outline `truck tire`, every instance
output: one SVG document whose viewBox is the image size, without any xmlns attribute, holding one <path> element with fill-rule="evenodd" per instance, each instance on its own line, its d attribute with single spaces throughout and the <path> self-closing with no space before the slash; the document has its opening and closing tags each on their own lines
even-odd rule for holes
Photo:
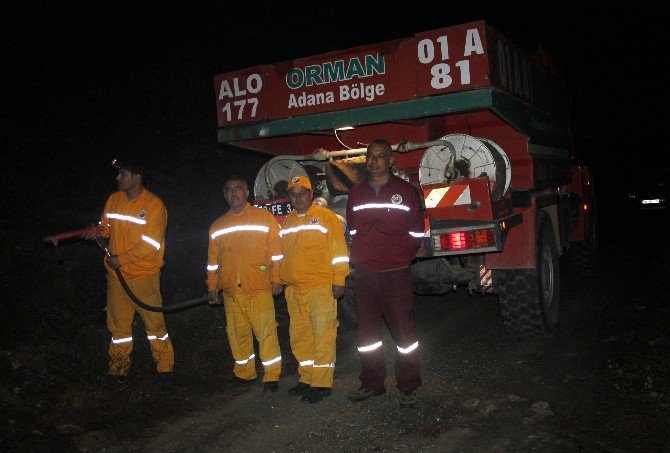
<svg viewBox="0 0 670 453">
<path fill-rule="evenodd" d="M 338 319 L 344 327 L 354 328 L 357 326 L 356 317 L 356 310 L 353 293 L 353 279 L 351 276 L 347 276 L 345 282 L 345 289 L 344 296 L 338 300 Z"/>
<path fill-rule="evenodd" d="M 529 337 L 544 336 L 552 332 L 556 329 L 558 322 L 560 276 L 558 256 L 553 228 L 548 218 L 541 216 L 538 229 L 539 233 L 537 244 L 537 269 L 505 269 L 493 271 L 494 286 L 498 292 L 501 316 L 506 333 L 511 336 L 520 337 Z"/>
</svg>

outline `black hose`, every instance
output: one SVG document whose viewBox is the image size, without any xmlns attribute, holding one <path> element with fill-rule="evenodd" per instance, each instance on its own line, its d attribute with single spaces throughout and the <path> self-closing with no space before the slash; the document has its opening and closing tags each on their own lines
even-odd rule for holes
<svg viewBox="0 0 670 453">
<path fill-rule="evenodd" d="M 201 304 L 209 300 L 209 296 L 201 296 L 201 297 L 174 304 L 167 306 L 160 307 L 148 305 L 140 300 L 131 290 L 119 269 L 114 269 L 115 272 L 122 286 L 127 294 L 133 302 L 145 310 L 155 312 L 172 312 L 191 307 Z"/>
<path fill-rule="evenodd" d="M 140 307 L 148 311 L 157 312 L 174 312 L 199 305 L 210 300 L 209 296 L 204 296 L 168 306 L 159 307 L 149 305 L 140 300 L 132 291 L 127 283 L 120 270 L 118 268 L 114 270 L 124 290 L 131 300 Z M 105 239 L 100 236 L 96 236 L 95 239 L 105 256 L 111 257 L 112 255 L 107 246 Z"/>
</svg>

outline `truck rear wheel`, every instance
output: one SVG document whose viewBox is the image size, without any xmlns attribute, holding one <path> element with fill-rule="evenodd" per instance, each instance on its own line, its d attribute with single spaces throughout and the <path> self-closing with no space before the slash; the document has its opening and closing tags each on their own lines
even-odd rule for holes
<svg viewBox="0 0 670 453">
<path fill-rule="evenodd" d="M 539 234 L 537 245 L 537 269 L 506 269 L 493 271 L 494 285 L 498 293 L 502 320 L 506 333 L 512 336 L 543 336 L 555 330 L 558 322 L 560 275 L 557 249 L 552 224 L 546 217 L 541 217 L 538 230 Z"/>
</svg>

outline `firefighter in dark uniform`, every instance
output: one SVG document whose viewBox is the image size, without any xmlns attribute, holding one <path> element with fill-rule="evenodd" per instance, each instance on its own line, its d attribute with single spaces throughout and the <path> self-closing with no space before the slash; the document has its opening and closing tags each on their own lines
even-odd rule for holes
<svg viewBox="0 0 670 453">
<path fill-rule="evenodd" d="M 360 388 L 348 396 L 351 401 L 362 401 L 372 396 L 385 394 L 386 365 L 384 357 L 382 319 L 386 321 L 396 345 L 395 364 L 396 387 L 401 391 L 400 406 L 409 407 L 415 404 L 416 392 L 421 383 L 419 351 L 414 313 L 413 287 L 410 263 L 415 257 L 423 238 L 424 222 L 421 207 L 421 194 L 417 188 L 392 173 L 393 158 L 391 145 L 386 140 L 376 139 L 367 146 L 366 163 L 368 178 L 352 187 L 348 196 L 347 221 L 352 238 L 350 259 L 353 265 L 354 295 L 358 327 L 357 340 L 362 367 Z"/>
</svg>

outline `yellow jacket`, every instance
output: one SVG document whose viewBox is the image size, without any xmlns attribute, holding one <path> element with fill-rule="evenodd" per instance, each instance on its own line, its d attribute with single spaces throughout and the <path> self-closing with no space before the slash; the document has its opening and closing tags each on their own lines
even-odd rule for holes
<svg viewBox="0 0 670 453">
<path fill-rule="evenodd" d="M 344 286 L 345 279 L 349 272 L 349 259 L 346 242 L 340 221 L 332 211 L 317 205 L 313 204 L 302 217 L 294 210 L 289 213 L 284 222 L 280 234 L 284 256 L 280 268 L 280 276 L 283 281 L 303 291 L 319 285 L 326 284 Z"/>
<path fill-rule="evenodd" d="M 103 237 L 109 238 L 109 249 L 112 254 L 117 256 L 121 265 L 120 270 L 125 280 L 130 281 L 154 275 L 159 272 L 164 263 L 163 259 L 165 248 L 164 240 L 167 221 L 167 211 L 160 198 L 145 188 L 135 200 L 129 201 L 125 193 L 120 191 L 113 193 L 107 201 L 103 211 L 101 223 Z M 116 273 L 105 264 L 111 276 L 117 278 Z"/>
<path fill-rule="evenodd" d="M 234 293 L 239 283 L 243 291 L 271 290 L 271 283 L 280 283 L 277 263 L 281 258 L 281 245 L 279 239 L 279 223 L 269 211 L 248 204 L 239 214 L 229 211 L 214 222 L 210 228 L 209 233 L 207 286 L 209 291 L 223 289 L 225 293 Z"/>
</svg>

